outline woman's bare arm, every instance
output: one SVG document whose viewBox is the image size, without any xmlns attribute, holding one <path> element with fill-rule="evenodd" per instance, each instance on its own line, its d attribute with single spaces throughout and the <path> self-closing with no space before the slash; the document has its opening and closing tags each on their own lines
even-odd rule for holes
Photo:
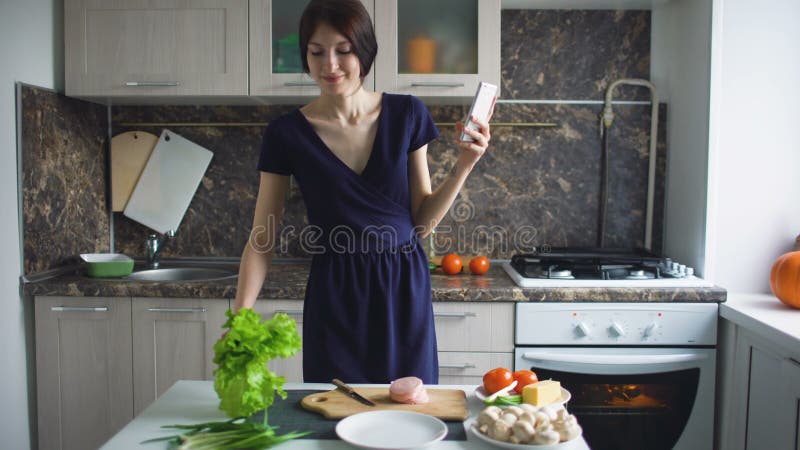
<svg viewBox="0 0 800 450">
<path fill-rule="evenodd" d="M 253 308 L 269 268 L 276 243 L 277 229 L 282 218 L 285 200 L 285 196 L 289 186 L 289 177 L 262 171 L 261 175 L 252 228 L 241 258 L 236 297 L 233 311 L 237 312 L 242 308 Z"/>
</svg>

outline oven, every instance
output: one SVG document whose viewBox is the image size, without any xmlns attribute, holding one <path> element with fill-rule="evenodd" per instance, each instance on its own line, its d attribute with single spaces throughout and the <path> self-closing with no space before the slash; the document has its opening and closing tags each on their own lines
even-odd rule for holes
<svg viewBox="0 0 800 450">
<path fill-rule="evenodd" d="M 713 448 L 715 361 L 717 303 L 517 303 L 515 323 L 515 370 L 528 369 L 535 371 L 540 379 L 557 379 L 572 395 L 567 407 L 577 418 L 583 428 L 586 441 L 593 450 L 656 449 L 700 450 Z"/>
</svg>

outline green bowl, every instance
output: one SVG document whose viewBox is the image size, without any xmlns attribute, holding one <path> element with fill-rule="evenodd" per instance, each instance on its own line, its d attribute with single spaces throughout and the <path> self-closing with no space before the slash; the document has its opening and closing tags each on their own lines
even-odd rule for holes
<svg viewBox="0 0 800 450">
<path fill-rule="evenodd" d="M 87 273 L 90 277 L 103 278 L 110 278 L 123 277 L 131 274 L 134 267 L 134 260 L 126 255 L 117 253 L 94 253 L 90 254 L 81 254 L 81 259 L 86 263 Z"/>
</svg>

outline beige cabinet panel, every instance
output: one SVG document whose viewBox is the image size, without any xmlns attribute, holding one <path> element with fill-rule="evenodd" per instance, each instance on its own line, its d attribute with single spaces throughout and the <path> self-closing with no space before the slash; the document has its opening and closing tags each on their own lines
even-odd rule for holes
<svg viewBox="0 0 800 450">
<path fill-rule="evenodd" d="M 214 352 L 213 347 L 223 333 L 222 325 L 226 322 L 225 312 L 229 307 L 229 301 L 225 299 L 168 299 L 134 298 L 132 310 L 133 322 L 133 385 L 135 413 L 139 413 L 176 382 L 183 379 L 198 380 L 212 380 L 215 367 L 213 361 Z"/>
<path fill-rule="evenodd" d="M 433 302 L 438 351 L 513 352 L 513 337 L 514 303 L 508 302 Z"/>
<path fill-rule="evenodd" d="M 131 298 L 35 297 L 37 400 L 39 449 L 81 450 L 99 447 L 133 418 L 131 338 Z"/>
<path fill-rule="evenodd" d="M 265 320 L 271 319 L 275 314 L 280 312 L 285 313 L 297 322 L 297 330 L 302 338 L 303 328 L 303 300 L 275 300 L 267 299 L 257 301 L 253 309 Z M 301 349 L 293 357 L 286 359 L 278 358 L 269 362 L 268 367 L 277 374 L 285 377 L 287 382 L 302 382 L 302 376 L 303 372 L 302 363 L 303 353 Z"/>
<path fill-rule="evenodd" d="M 65 0 L 65 78 L 67 95 L 82 96 L 165 96 L 195 95 L 199 96 L 248 95 L 248 0 L 160 0 L 156 2 L 145 0 Z"/>
<path fill-rule="evenodd" d="M 428 97 L 472 97 L 480 80 L 500 86 L 500 44 L 501 0 L 378 0 L 375 6 L 375 26 L 379 49 L 376 61 L 376 90 Z"/>
<path fill-rule="evenodd" d="M 513 353 L 503 353 L 491 352 L 487 353 L 467 352 L 444 352 L 440 351 L 438 354 L 439 362 L 439 384 L 457 384 L 478 385 L 482 384 L 482 380 L 483 374 L 492 369 L 498 367 L 505 367 L 511 369 L 513 365 Z"/>
<path fill-rule="evenodd" d="M 304 8 L 308 4 L 308 0 L 250 0 L 249 22 L 250 26 L 250 96 L 281 96 L 298 97 L 315 96 L 320 93 L 316 84 L 302 69 L 297 32 L 300 17 Z M 370 91 L 374 89 L 374 66 L 364 81 L 365 87 Z M 369 14 L 373 15 L 374 5 L 372 0 L 361 0 Z"/>
</svg>

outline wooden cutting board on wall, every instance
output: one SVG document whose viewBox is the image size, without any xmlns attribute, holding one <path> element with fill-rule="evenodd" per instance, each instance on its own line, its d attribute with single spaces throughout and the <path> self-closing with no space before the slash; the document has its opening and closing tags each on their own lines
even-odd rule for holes
<svg viewBox="0 0 800 450">
<path fill-rule="evenodd" d="M 129 131 L 114 136 L 111 141 L 110 157 L 111 173 L 111 189 L 112 211 L 119 212 L 123 211 L 150 156 L 158 140 L 158 136 L 147 132 L 139 131 Z"/>
<path fill-rule="evenodd" d="M 361 403 L 339 390 L 311 394 L 301 399 L 301 406 L 310 411 L 318 413 L 329 419 L 338 419 L 362 412 L 378 410 L 397 410 L 417 412 L 430 415 L 445 420 L 465 420 L 469 417 L 465 393 L 461 390 L 426 388 L 430 399 L 429 403 L 413 405 L 397 403 L 389 399 L 389 387 L 355 387 L 355 391 L 375 403 L 377 406 L 368 406 Z"/>
</svg>

